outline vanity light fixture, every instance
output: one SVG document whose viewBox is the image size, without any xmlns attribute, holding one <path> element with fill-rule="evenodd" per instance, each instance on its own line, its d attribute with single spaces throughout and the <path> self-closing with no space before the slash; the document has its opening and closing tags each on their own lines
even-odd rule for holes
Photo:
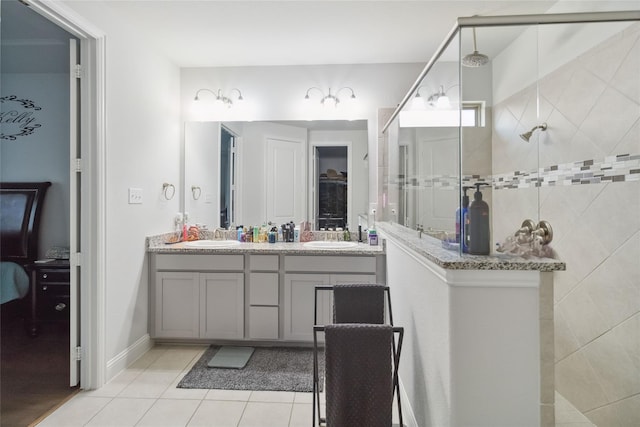
<svg viewBox="0 0 640 427">
<path fill-rule="evenodd" d="M 355 101 L 356 97 L 354 92 L 352 88 L 348 87 L 342 87 L 334 94 L 331 93 L 331 88 L 329 88 L 327 96 L 319 87 L 310 87 L 307 91 L 304 98 L 306 101 L 310 100 L 310 93 L 312 90 L 316 90 L 320 93 L 322 97 L 320 101 L 321 105 L 325 107 L 332 107 L 337 108 L 340 102 L 340 98 L 338 96 L 342 90 L 347 90 L 352 92 L 348 99 L 351 101 Z"/>
<path fill-rule="evenodd" d="M 201 88 L 195 93 L 194 101 L 200 101 L 199 94 L 204 91 L 209 92 L 215 96 L 215 102 L 220 105 L 229 108 L 233 107 L 233 101 L 230 94 L 228 98 L 227 96 L 223 95 L 221 89 L 219 89 L 215 92 L 209 89 L 205 88 Z M 232 88 L 230 92 L 237 91 L 238 95 L 236 99 L 237 102 L 242 102 L 244 99 L 240 90 L 236 88 Z"/>
<path fill-rule="evenodd" d="M 534 127 L 529 131 L 519 135 L 525 142 L 529 142 L 531 137 L 534 134 L 532 133 L 538 129 L 542 131 L 546 131 L 547 130 L 547 126 L 546 122 L 541 124 Z"/>
<path fill-rule="evenodd" d="M 438 92 L 431 95 L 428 99 L 428 104 L 438 109 L 451 109 L 451 103 L 449 97 L 447 96 L 443 86 L 441 85 Z M 452 86 L 446 90 L 449 90 L 455 86 Z"/>
</svg>

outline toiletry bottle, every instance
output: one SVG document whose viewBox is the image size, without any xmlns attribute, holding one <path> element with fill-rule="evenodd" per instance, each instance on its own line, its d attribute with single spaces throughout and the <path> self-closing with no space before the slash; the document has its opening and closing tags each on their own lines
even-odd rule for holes
<svg viewBox="0 0 640 427">
<path fill-rule="evenodd" d="M 343 240 L 346 241 L 351 241 L 351 235 L 349 230 L 347 226 L 343 234 Z"/>
<path fill-rule="evenodd" d="M 462 206 L 458 213 L 456 220 L 456 241 L 459 243 L 463 253 L 468 253 L 468 223 L 469 225 L 468 217 L 469 197 L 466 190 L 473 189 L 473 186 L 464 186 L 463 189 Z M 458 226 L 458 220 L 460 223 Z"/>
<path fill-rule="evenodd" d="M 300 228 L 297 226 L 295 226 L 294 229 L 294 242 L 300 242 Z"/>
<path fill-rule="evenodd" d="M 479 188 L 484 185 L 490 185 L 485 183 L 477 183 L 473 201 L 469 206 L 468 211 L 469 229 L 468 252 L 475 255 L 488 255 L 490 252 L 490 239 L 489 216 L 489 207 L 487 203 L 482 200 L 482 193 Z"/>
<path fill-rule="evenodd" d="M 362 243 L 362 227 L 359 223 L 358 228 L 358 242 Z"/>
<path fill-rule="evenodd" d="M 240 242 L 244 241 L 243 240 L 242 233 L 243 235 L 243 226 L 241 225 L 237 227 L 237 240 Z"/>
<path fill-rule="evenodd" d="M 377 246 L 378 244 L 378 237 L 375 229 L 370 229 L 369 232 L 369 244 L 372 246 Z"/>
</svg>

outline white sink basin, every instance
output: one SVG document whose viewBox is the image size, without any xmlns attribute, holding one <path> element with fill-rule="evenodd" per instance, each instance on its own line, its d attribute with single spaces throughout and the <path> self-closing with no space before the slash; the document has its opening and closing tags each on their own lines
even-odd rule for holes
<svg viewBox="0 0 640 427">
<path fill-rule="evenodd" d="M 238 246 L 241 242 L 235 240 L 198 240 L 194 241 L 185 242 L 184 246 L 199 248 L 224 248 Z"/>
<path fill-rule="evenodd" d="M 319 249 L 340 249 L 356 247 L 358 243 L 347 241 L 312 241 L 304 243 L 304 247 Z"/>
</svg>

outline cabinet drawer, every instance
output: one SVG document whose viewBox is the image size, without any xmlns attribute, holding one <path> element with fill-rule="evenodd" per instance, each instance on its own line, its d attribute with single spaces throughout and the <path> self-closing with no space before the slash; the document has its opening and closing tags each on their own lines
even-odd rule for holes
<svg viewBox="0 0 640 427">
<path fill-rule="evenodd" d="M 249 263 L 250 263 L 250 269 L 253 271 L 278 271 L 279 263 L 279 255 L 251 255 Z"/>
<path fill-rule="evenodd" d="M 278 339 L 278 307 L 250 307 L 250 320 L 249 337 L 252 339 Z"/>
<path fill-rule="evenodd" d="M 56 296 L 39 298 L 37 301 L 37 310 L 38 318 L 42 320 L 69 320 L 69 309 L 70 299 L 68 295 L 66 296 Z"/>
<path fill-rule="evenodd" d="M 370 273 L 376 273 L 376 257 L 340 256 L 286 256 L 284 262 L 286 272 L 329 272 Z"/>
<path fill-rule="evenodd" d="M 157 270 L 188 271 L 242 271 L 244 268 L 244 255 L 204 255 L 190 254 L 184 255 L 156 254 L 156 266 Z"/>
<path fill-rule="evenodd" d="M 42 269 L 37 272 L 37 277 L 40 282 L 69 282 L 70 278 L 70 270 L 66 269 Z"/>
<path fill-rule="evenodd" d="M 277 273 L 250 273 L 250 305 L 265 305 L 278 306 L 278 295 L 279 297 L 278 289 L 279 277 Z"/>
<path fill-rule="evenodd" d="M 54 296 L 64 296 L 68 297 L 70 292 L 69 283 L 53 283 L 40 282 L 38 285 L 38 290 L 39 298 L 44 298 Z"/>
</svg>

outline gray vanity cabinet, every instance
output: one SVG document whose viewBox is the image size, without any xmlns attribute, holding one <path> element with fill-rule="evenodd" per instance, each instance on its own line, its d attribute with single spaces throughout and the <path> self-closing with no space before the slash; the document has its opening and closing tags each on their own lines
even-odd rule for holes
<svg viewBox="0 0 640 427">
<path fill-rule="evenodd" d="M 319 285 L 334 285 L 340 283 L 376 283 L 384 280 L 377 276 L 377 257 L 302 256 L 285 256 L 284 292 L 284 339 L 291 341 L 313 341 L 315 287 Z M 331 324 L 332 315 L 331 292 L 319 292 L 317 304 L 318 324 Z"/>
<path fill-rule="evenodd" d="M 192 272 L 159 272 L 156 274 L 155 287 L 155 321 L 151 324 L 155 324 L 155 332 L 154 337 L 163 338 L 199 338 L 200 311 L 199 307 L 200 291 L 199 274 Z"/>
<path fill-rule="evenodd" d="M 152 314 L 151 319 L 151 337 L 157 338 L 244 339 L 244 257 L 240 255 L 179 255 L 157 254 L 151 258 L 151 274 L 155 276 L 151 297 Z"/>
</svg>

